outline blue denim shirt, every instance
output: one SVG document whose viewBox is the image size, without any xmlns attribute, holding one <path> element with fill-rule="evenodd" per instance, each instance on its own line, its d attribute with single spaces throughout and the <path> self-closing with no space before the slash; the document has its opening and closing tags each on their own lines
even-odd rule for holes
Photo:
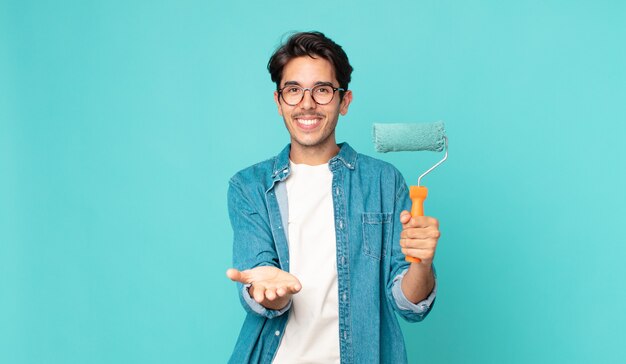
<svg viewBox="0 0 626 364">
<path fill-rule="evenodd" d="M 434 302 L 436 287 L 426 300 L 413 305 L 403 294 L 400 283 L 409 265 L 400 250 L 399 238 L 402 228 L 399 217 L 401 210 L 411 210 L 408 190 L 401 174 L 390 164 L 356 152 L 346 143 L 342 143 L 338 154 L 329 161 L 329 168 L 333 174 L 332 191 L 335 222 L 339 305 L 339 328 L 341 363 L 407 363 L 405 345 L 396 314 L 411 322 L 421 321 L 430 311 Z M 289 260 L 287 224 L 287 198 L 284 180 L 290 175 L 289 158 L 290 144 L 279 155 L 238 172 L 229 182 L 228 207 L 234 235 L 233 266 L 241 271 L 268 264 L 289 272 Z M 238 294 L 247 314 L 229 363 L 272 363 L 287 322 L 290 305 L 279 311 L 266 309 L 250 298 L 246 287 L 238 283 Z"/>
</svg>

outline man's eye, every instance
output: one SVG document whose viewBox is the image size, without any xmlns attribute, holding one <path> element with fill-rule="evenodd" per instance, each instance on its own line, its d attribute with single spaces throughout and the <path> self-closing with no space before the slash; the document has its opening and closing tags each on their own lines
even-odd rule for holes
<svg viewBox="0 0 626 364">
<path fill-rule="evenodd" d="M 320 87 L 316 89 L 316 93 L 321 94 L 325 94 L 333 92 L 331 91 L 333 90 L 329 87 Z"/>
<path fill-rule="evenodd" d="M 291 94 L 295 94 L 300 92 L 300 89 L 296 87 L 290 87 L 286 89 L 286 92 Z"/>
</svg>

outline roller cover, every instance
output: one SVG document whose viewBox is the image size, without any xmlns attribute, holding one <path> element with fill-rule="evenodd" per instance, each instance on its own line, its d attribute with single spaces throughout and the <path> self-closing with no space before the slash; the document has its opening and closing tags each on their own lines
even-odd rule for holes
<svg viewBox="0 0 626 364">
<path fill-rule="evenodd" d="M 433 123 L 390 123 L 386 124 L 378 123 L 373 124 L 373 141 L 377 152 L 412 151 L 423 151 L 425 150 L 438 152 L 443 150 L 444 146 L 444 137 L 445 133 L 444 124 L 441 120 Z"/>
</svg>

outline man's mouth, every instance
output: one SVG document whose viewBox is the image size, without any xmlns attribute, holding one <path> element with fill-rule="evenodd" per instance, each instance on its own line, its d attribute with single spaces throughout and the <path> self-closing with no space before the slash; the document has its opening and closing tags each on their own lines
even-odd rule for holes
<svg viewBox="0 0 626 364">
<path fill-rule="evenodd" d="M 319 116 L 315 116 L 307 115 L 308 116 L 295 117 L 294 119 L 300 128 L 307 129 L 312 129 L 318 126 L 322 119 L 323 118 Z"/>
<path fill-rule="evenodd" d="M 302 124 L 306 126 L 308 126 L 316 124 L 319 120 L 317 119 L 296 119 L 298 123 Z"/>
</svg>

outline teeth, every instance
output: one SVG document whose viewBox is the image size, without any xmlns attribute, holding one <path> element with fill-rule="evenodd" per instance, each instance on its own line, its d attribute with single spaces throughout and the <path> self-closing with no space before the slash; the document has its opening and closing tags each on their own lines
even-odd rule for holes
<svg viewBox="0 0 626 364">
<path fill-rule="evenodd" d="M 317 123 L 317 119 L 297 119 L 299 123 L 303 124 L 308 126 Z"/>
</svg>

